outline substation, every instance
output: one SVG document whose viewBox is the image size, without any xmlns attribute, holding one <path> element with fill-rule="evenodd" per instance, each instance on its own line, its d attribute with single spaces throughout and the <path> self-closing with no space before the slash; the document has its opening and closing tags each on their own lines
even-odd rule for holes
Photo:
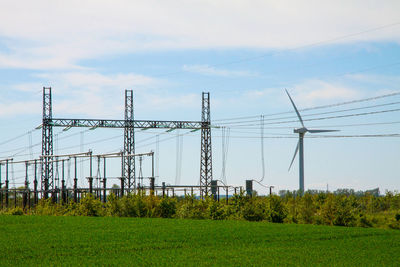
<svg viewBox="0 0 400 267">
<path fill-rule="evenodd" d="M 202 93 L 201 121 L 180 121 L 134 120 L 134 103 L 133 90 L 125 90 L 125 111 L 123 120 L 64 118 L 53 117 L 52 96 L 52 87 L 43 87 L 43 111 L 42 124 L 37 127 L 42 129 L 41 150 L 41 157 L 34 159 L 16 161 L 12 158 L 0 159 L 0 207 L 15 207 L 20 206 L 24 208 L 35 206 L 39 200 L 51 198 L 54 203 L 67 203 L 71 201 L 79 202 L 82 197 L 89 193 L 103 202 L 107 202 L 107 196 L 111 193 L 118 197 L 130 194 L 154 195 L 165 197 L 180 195 L 204 198 L 210 196 L 219 201 L 221 195 L 227 201 L 230 194 L 242 192 L 243 187 L 227 185 L 218 180 L 213 180 L 212 157 L 210 95 L 207 91 Z M 135 154 L 135 129 L 163 129 L 167 131 L 178 129 L 185 129 L 191 132 L 201 131 L 200 164 L 199 184 L 193 185 L 171 185 L 164 182 L 159 185 L 155 185 L 154 164 L 154 152 Z M 91 151 L 70 154 L 54 155 L 53 127 L 62 127 L 66 130 L 75 127 L 80 127 L 92 129 L 101 128 L 123 129 L 123 151 L 103 154 L 95 154 Z M 15 188 L 10 188 L 10 172 L 13 164 L 23 164 L 25 168 L 25 181 L 23 187 Z M 121 177 L 109 177 L 107 171 L 107 162 L 112 159 L 120 160 Z M 78 177 L 78 159 L 85 159 L 89 161 L 89 177 Z M 151 174 L 148 178 L 142 176 L 142 161 L 144 157 L 151 159 Z M 73 186 L 67 187 L 66 182 L 66 173 L 71 171 L 72 166 Z M 248 194 L 252 194 L 252 181 L 248 180 L 246 184 L 246 190 Z M 110 187 L 112 178 L 118 180 L 118 187 Z M 80 179 L 87 182 L 88 186 L 83 187 L 78 186 Z M 1 178 L 1 168 L 5 168 L 5 177 Z M 100 162 L 103 166 L 100 171 Z M 29 172 L 30 167 L 34 171 Z M 33 179 L 33 184 L 29 183 Z"/>
</svg>

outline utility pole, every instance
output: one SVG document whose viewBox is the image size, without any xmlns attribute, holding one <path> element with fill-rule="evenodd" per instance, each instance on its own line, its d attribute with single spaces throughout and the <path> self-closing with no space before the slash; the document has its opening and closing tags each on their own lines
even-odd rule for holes
<svg viewBox="0 0 400 267">
<path fill-rule="evenodd" d="M 201 151 L 200 174 L 200 187 L 201 195 L 205 197 L 209 195 L 211 190 L 211 181 L 213 180 L 212 173 L 212 155 L 211 134 L 211 130 L 210 125 L 211 127 L 210 104 L 210 94 L 203 92 L 202 95 L 202 109 L 201 132 Z"/>
<path fill-rule="evenodd" d="M 125 116 L 124 139 L 124 155 L 128 155 L 135 154 L 135 149 L 134 126 L 134 118 L 133 95 L 133 90 L 125 90 Z M 135 162 L 135 157 L 124 157 L 124 174 L 125 180 L 127 184 L 127 190 L 130 191 L 131 189 L 136 190 L 136 185 Z"/>
<path fill-rule="evenodd" d="M 41 182 L 42 190 L 44 193 L 43 197 L 47 200 L 49 191 L 53 186 L 53 165 L 51 156 L 53 155 L 53 136 L 52 113 L 52 102 L 51 87 L 43 87 L 43 103 L 42 138 L 42 165 Z"/>
</svg>

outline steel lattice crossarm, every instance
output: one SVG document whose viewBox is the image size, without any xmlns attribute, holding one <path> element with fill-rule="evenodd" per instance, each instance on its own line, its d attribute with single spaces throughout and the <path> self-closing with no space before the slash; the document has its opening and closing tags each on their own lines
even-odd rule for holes
<svg viewBox="0 0 400 267">
<path fill-rule="evenodd" d="M 52 115 L 52 102 L 51 87 L 43 87 L 43 111 L 42 124 L 36 128 L 42 128 L 42 146 L 41 169 L 41 182 L 43 197 L 47 199 L 49 193 L 54 193 L 54 184 L 55 178 L 53 164 L 54 160 L 58 160 L 53 153 L 53 127 L 64 127 L 64 131 L 74 127 L 86 127 L 91 129 L 102 128 L 119 128 L 124 129 L 124 135 L 123 164 L 122 162 L 123 169 L 122 176 L 128 189 L 136 189 L 135 160 L 135 149 L 135 128 L 144 129 L 165 129 L 169 132 L 175 129 L 186 129 L 192 132 L 201 130 L 201 145 L 200 176 L 201 196 L 209 196 L 210 186 L 212 180 L 211 133 L 211 128 L 216 127 L 211 125 L 210 112 L 210 97 L 209 93 L 202 93 L 202 117 L 201 121 L 172 121 L 150 120 L 134 120 L 133 104 L 133 90 L 125 90 L 125 107 L 124 120 L 94 119 L 80 119 L 54 118 Z"/>
<path fill-rule="evenodd" d="M 115 120 L 93 119 L 64 119 L 54 118 L 49 121 L 49 125 L 56 127 L 64 127 L 67 129 L 74 127 L 80 127 L 101 128 L 123 128 L 127 127 L 126 123 L 128 122 L 131 123 L 131 122 L 123 120 Z M 132 122 L 132 126 L 129 125 L 128 127 L 138 128 L 145 129 L 160 128 L 167 129 L 202 129 L 202 122 L 196 121 L 163 121 L 141 120 L 133 120 Z"/>
</svg>

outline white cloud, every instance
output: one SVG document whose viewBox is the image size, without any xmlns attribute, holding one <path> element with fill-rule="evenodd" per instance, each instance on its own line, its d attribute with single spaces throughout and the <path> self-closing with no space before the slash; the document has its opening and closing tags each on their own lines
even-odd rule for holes
<svg viewBox="0 0 400 267">
<path fill-rule="evenodd" d="M 198 94 L 194 94 L 186 94 L 174 96 L 161 96 L 154 94 L 149 94 L 143 95 L 143 102 L 137 103 L 142 107 L 151 107 L 151 109 L 156 110 L 180 109 L 182 108 L 186 109 L 190 109 L 194 107 L 200 111 L 201 105 L 201 99 Z"/>
<path fill-rule="evenodd" d="M 247 76 L 255 76 L 258 74 L 247 71 L 230 70 L 222 69 L 218 69 L 212 66 L 206 65 L 184 65 L 182 70 L 186 71 L 196 73 L 213 76 L 223 76 L 225 77 L 238 76 L 242 77 Z"/>
<path fill-rule="evenodd" d="M 362 97 L 362 93 L 358 90 L 350 86 L 339 83 L 332 83 L 320 80 L 309 80 L 294 86 L 292 89 L 288 90 L 289 92 L 295 100 L 296 104 L 304 107 L 309 106 L 335 102 L 336 101 L 341 101 L 355 99 Z"/>
<path fill-rule="evenodd" d="M 159 49 L 226 48 L 290 48 L 350 34 L 400 21 L 397 14 L 400 7 L 400 1 L 367 1 L 286 1 L 242 0 L 232 1 L 224 0 L 216 1 L 184 0 L 172 1 L 135 1 L 121 0 L 109 1 L 79 0 L 62 1 L 38 0 L 36 1 L 1 1 L 0 6 L 0 16 L 4 22 L 0 24 L 0 38 L 7 51 L 0 52 L 0 67 L 29 68 L 35 69 L 78 68 L 80 60 L 105 55 L 130 53 L 138 51 Z M 400 25 L 334 41 L 337 42 L 372 41 L 400 41 Z"/>
<path fill-rule="evenodd" d="M 5 103 L 0 103 L 0 117 L 10 117 L 19 115 L 34 114 L 36 109 L 40 114 L 41 112 L 41 102 L 39 101 L 17 101 L 19 102 Z"/>
<path fill-rule="evenodd" d="M 140 75 L 133 73 L 121 74 L 113 74 L 107 75 L 92 71 L 86 71 L 84 72 L 46 72 L 34 75 L 34 78 L 40 78 L 42 83 L 33 82 L 21 83 L 10 86 L 15 91 L 35 93 L 28 98 L 27 101 L 22 101 L 11 103 L 12 99 L 5 99 L 3 104 L 0 101 L 0 117 L 12 114 L 35 114 L 40 115 L 42 111 L 41 104 L 41 97 L 42 87 L 51 85 L 52 89 L 53 107 L 53 116 L 60 118 L 70 116 L 84 118 L 98 118 L 123 119 L 124 109 L 124 89 L 134 89 L 134 101 L 135 109 L 140 110 L 142 119 L 146 111 L 152 114 L 162 111 L 180 110 L 184 109 L 189 110 L 195 109 L 200 111 L 201 105 L 201 96 L 191 93 L 171 94 L 171 92 L 161 92 L 157 89 L 163 81 L 148 76 Z"/>
<path fill-rule="evenodd" d="M 345 78 L 358 82 L 369 84 L 371 84 L 388 87 L 394 87 L 398 88 L 398 84 L 400 83 L 400 77 L 398 76 L 385 75 L 373 74 L 350 74 L 345 76 Z"/>
</svg>

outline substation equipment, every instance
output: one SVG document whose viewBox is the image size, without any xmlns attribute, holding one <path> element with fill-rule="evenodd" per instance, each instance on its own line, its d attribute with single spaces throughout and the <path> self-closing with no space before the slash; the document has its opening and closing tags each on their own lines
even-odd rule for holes
<svg viewBox="0 0 400 267">
<path fill-rule="evenodd" d="M 39 159 L 14 162 L 12 158 L 0 160 L 0 172 L 2 165 L 6 167 L 6 174 L 5 185 L 2 189 L 0 177 L 0 201 L 2 206 L 5 198 L 5 206 L 9 205 L 9 193 L 13 191 L 16 206 L 17 194 L 22 195 L 23 206 L 31 205 L 31 192 L 29 186 L 28 167 L 33 165 L 35 169 L 33 191 L 33 202 L 37 203 L 40 193 L 42 198 L 48 199 L 50 194 L 54 201 L 66 201 L 72 191 L 72 198 L 77 202 L 80 192 L 87 192 L 94 194 L 102 200 L 106 201 L 106 190 L 111 190 L 118 195 L 122 195 L 126 192 L 134 192 L 144 188 L 142 184 L 138 183 L 136 172 L 136 158 L 146 156 L 152 156 L 152 177 L 148 177 L 150 181 L 149 190 L 153 193 L 158 190 L 162 191 L 162 196 L 168 196 L 171 190 L 173 196 L 176 189 L 182 189 L 185 194 L 189 193 L 193 196 L 194 189 L 200 193 L 201 198 L 212 195 L 219 200 L 219 193 L 220 187 L 224 188 L 228 199 L 228 190 L 233 188 L 236 194 L 238 188 L 242 187 L 223 186 L 217 185 L 217 180 L 213 180 L 212 169 L 211 117 L 210 112 L 210 93 L 202 92 L 202 104 L 201 121 L 134 120 L 134 103 L 133 90 L 125 90 L 125 111 L 123 120 L 66 118 L 53 117 L 52 96 L 52 87 L 43 87 L 43 111 L 42 124 L 37 128 L 42 128 L 42 152 Z M 199 185 L 167 185 L 163 182 L 161 186 L 154 186 L 154 152 L 135 154 L 135 129 L 164 129 L 168 130 L 181 129 L 186 129 L 192 132 L 201 131 L 200 166 L 200 176 Z M 91 151 L 82 153 L 63 155 L 53 155 L 53 127 L 62 127 L 66 130 L 76 127 L 84 127 L 92 129 L 101 128 L 117 128 L 124 129 L 124 144 L 123 151 L 116 153 L 93 155 Z M 112 157 L 121 157 L 121 182 L 119 190 L 112 189 L 106 187 L 106 159 Z M 9 185 L 9 164 L 25 164 L 25 183 L 24 189 L 19 189 L 10 190 Z M 78 189 L 77 182 L 77 158 L 88 157 L 90 161 L 90 174 L 87 178 L 89 187 Z M 93 188 L 92 158 L 97 158 L 99 164 L 103 158 L 104 172 L 102 181 L 98 181 L 98 185 L 102 182 L 102 187 Z M 64 175 L 65 162 L 74 159 L 75 171 L 73 190 L 67 190 Z M 62 167 L 62 173 L 61 186 L 59 177 L 54 173 L 54 165 L 56 165 L 56 173 L 58 174 L 59 163 Z M 38 183 L 40 177 L 40 190 Z M 40 173 L 39 178 L 36 173 Z"/>
</svg>

